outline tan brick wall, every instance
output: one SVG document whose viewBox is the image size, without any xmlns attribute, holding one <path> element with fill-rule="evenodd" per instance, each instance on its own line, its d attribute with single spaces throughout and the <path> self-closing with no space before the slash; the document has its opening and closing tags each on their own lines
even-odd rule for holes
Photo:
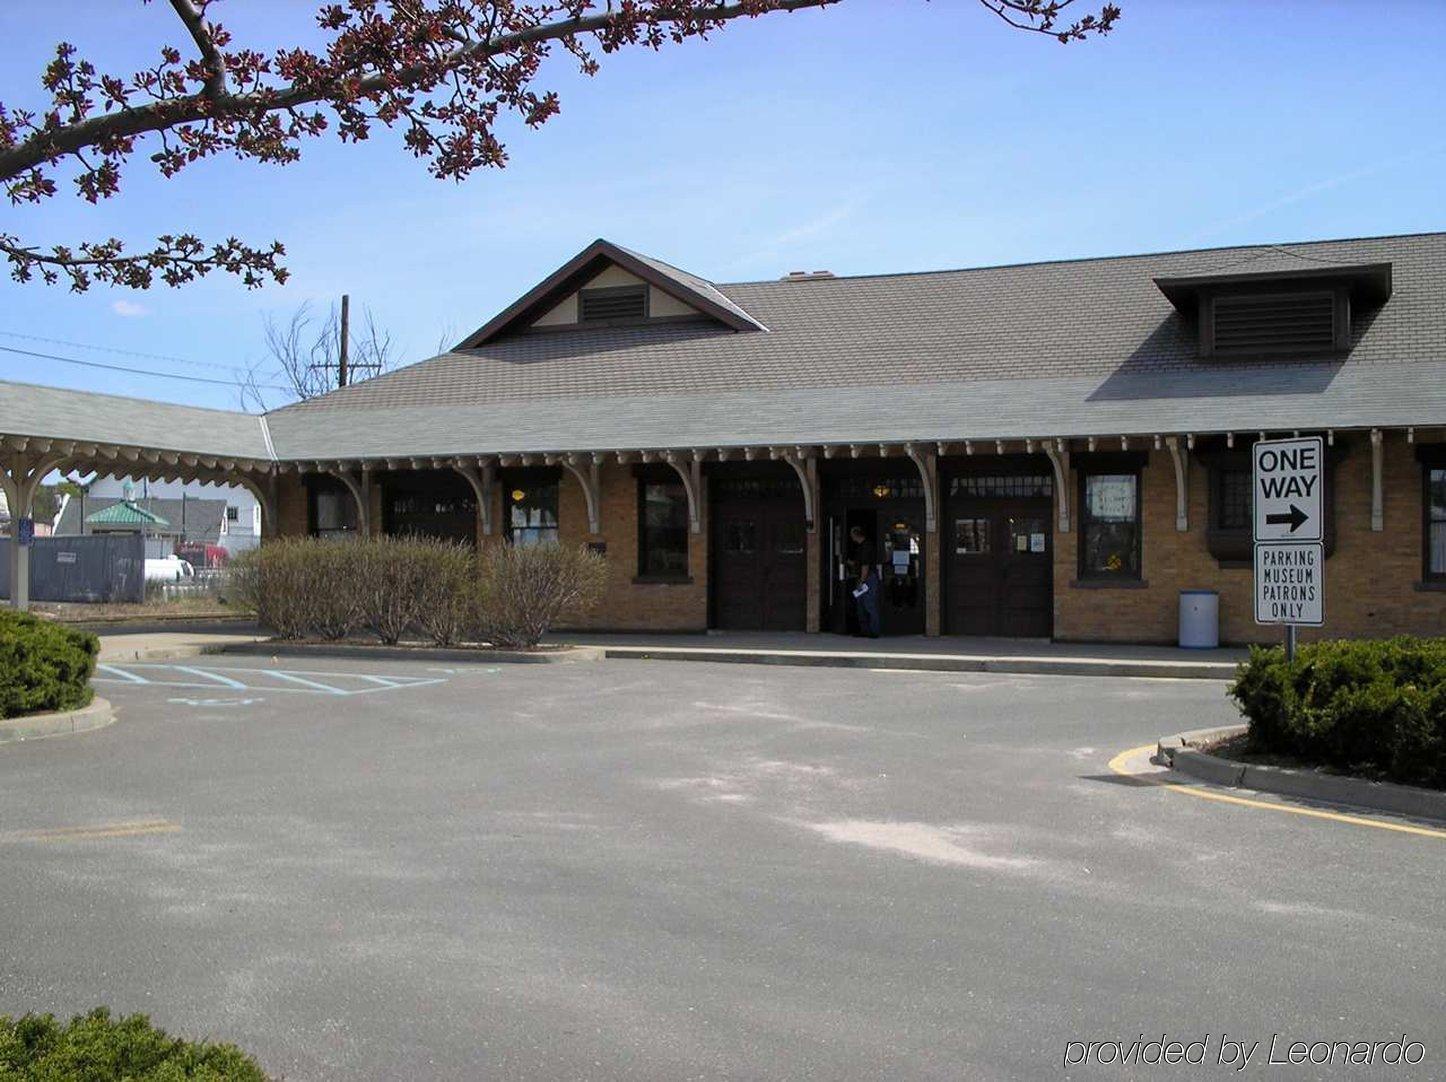
<svg viewBox="0 0 1446 1082">
<path fill-rule="evenodd" d="M 1222 642 L 1280 641 L 1282 629 L 1256 625 L 1253 616 L 1252 572 L 1249 568 L 1222 569 L 1208 551 L 1205 533 L 1208 499 L 1208 472 L 1202 464 L 1192 459 L 1189 481 L 1189 532 L 1177 532 L 1175 478 L 1168 451 L 1152 451 L 1142 478 L 1143 557 L 1142 572 L 1147 589 L 1084 588 L 1070 585 L 1077 577 L 1078 540 L 1077 470 L 1071 475 L 1071 533 L 1055 535 L 1055 636 L 1061 640 L 1175 642 L 1178 630 L 1178 594 L 1181 589 L 1199 588 L 1219 590 Z M 1446 593 L 1417 590 L 1422 564 L 1422 491 L 1420 467 L 1401 433 L 1386 436 L 1384 472 L 1385 530 L 1370 531 L 1371 459 L 1369 443 L 1356 436 L 1348 456 L 1335 467 L 1336 547 L 1326 563 L 1326 625 L 1320 632 L 1302 628 L 1302 641 L 1325 636 L 1386 636 L 1396 634 L 1446 634 Z"/>
<path fill-rule="evenodd" d="M 1138 590 L 1076 587 L 1078 542 L 1077 471 L 1070 471 L 1071 533 L 1054 535 L 1055 638 L 1080 641 L 1175 642 L 1180 589 L 1206 588 L 1219 590 L 1223 642 L 1279 641 L 1280 629 L 1259 627 L 1253 620 L 1251 570 L 1221 568 L 1207 550 L 1208 472 L 1192 457 L 1189 486 L 1190 531 L 1182 534 L 1175 529 L 1175 480 L 1169 452 L 1152 452 L 1142 476 L 1143 576 L 1149 587 Z M 1401 433 L 1386 436 L 1384 476 L 1385 531 L 1370 531 L 1371 454 L 1368 442 L 1355 436 L 1348 456 L 1335 469 L 1336 549 L 1326 564 L 1326 628 L 1320 633 L 1303 629 L 1301 637 L 1446 633 L 1446 593 L 1419 590 L 1422 554 L 1422 491 L 1420 467 Z M 691 583 L 637 583 L 637 487 L 632 467 L 613 463 L 601 468 L 601 535 L 589 535 L 583 487 L 572 474 L 564 470 L 560 489 L 560 533 L 565 544 L 605 541 L 611 574 L 604 601 L 582 627 L 617 630 L 700 631 L 707 628 L 707 479 L 703 478 L 703 532 L 689 535 Z M 281 534 L 301 534 L 307 529 L 306 490 L 297 474 L 282 475 L 277 491 Z M 816 610 L 818 537 L 810 537 L 810 608 Z M 498 491 L 493 515 L 500 537 L 503 499 Z M 937 559 L 929 560 L 930 583 L 939 583 Z"/>
<path fill-rule="evenodd" d="M 601 540 L 607 544 L 606 558 L 610 568 L 609 584 L 602 602 L 591 617 L 575 626 L 609 630 L 701 631 L 707 628 L 707 552 L 706 477 L 703 482 L 703 530 L 689 535 L 689 560 L 691 583 L 635 583 L 638 570 L 638 530 L 637 481 L 631 466 L 613 463 L 601 468 L 600 536 L 589 535 L 584 492 L 578 479 L 565 470 L 559 494 L 559 520 L 562 543 L 575 544 Z"/>
</svg>

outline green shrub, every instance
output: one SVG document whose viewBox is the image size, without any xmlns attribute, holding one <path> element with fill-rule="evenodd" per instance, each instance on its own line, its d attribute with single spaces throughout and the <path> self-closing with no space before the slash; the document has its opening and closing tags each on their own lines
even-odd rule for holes
<svg viewBox="0 0 1446 1082">
<path fill-rule="evenodd" d="M 553 545 L 522 546 L 498 545 L 483 551 L 480 560 L 478 623 L 480 636 L 499 646 L 511 648 L 532 648 L 563 616 L 582 616 L 596 605 L 606 585 L 607 563 L 601 556 L 584 547 Z"/>
<path fill-rule="evenodd" d="M 1314 762 L 1409 783 L 1446 787 L 1446 639 L 1401 638 L 1381 641 L 1328 641 L 1301 647 L 1293 664 L 1286 664 L 1282 647 L 1253 647 L 1229 691 L 1249 723 L 1250 742 L 1256 749 L 1287 754 Z"/>
<path fill-rule="evenodd" d="M 77 709 L 88 704 L 92 697 L 89 680 L 94 671 L 99 645 L 97 637 L 42 620 L 33 615 L 0 609 L 0 719 L 32 713 Z"/>
<path fill-rule="evenodd" d="M 51 1015 L 26 1015 L 18 1019 L 0 1015 L 0 1080 L 32 1080 L 36 1082 L 98 1082 L 123 1079 L 132 1082 L 266 1082 L 266 1077 L 255 1060 L 231 1044 L 188 1041 L 172 1037 L 152 1025 L 144 1014 L 113 1020 L 106 1008 L 98 1008 L 63 1025 Z"/>
</svg>

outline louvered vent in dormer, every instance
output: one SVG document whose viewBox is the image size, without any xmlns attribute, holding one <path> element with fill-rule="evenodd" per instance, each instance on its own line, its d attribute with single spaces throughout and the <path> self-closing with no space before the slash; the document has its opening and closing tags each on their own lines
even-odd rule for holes
<svg viewBox="0 0 1446 1082">
<path fill-rule="evenodd" d="M 1337 325 L 1342 315 L 1336 292 L 1261 293 L 1216 295 L 1211 302 L 1212 354 L 1221 357 L 1283 354 L 1317 355 L 1339 348 L 1345 329 Z"/>
<path fill-rule="evenodd" d="M 579 322 L 592 322 L 645 319 L 647 315 L 647 285 L 607 288 L 585 289 L 578 292 Z"/>
</svg>

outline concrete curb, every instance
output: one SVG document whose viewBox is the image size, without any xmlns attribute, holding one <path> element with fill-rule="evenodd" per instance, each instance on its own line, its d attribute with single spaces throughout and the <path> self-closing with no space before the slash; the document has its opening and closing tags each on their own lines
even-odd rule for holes
<svg viewBox="0 0 1446 1082">
<path fill-rule="evenodd" d="M 83 732 L 107 726 L 115 720 L 114 711 L 110 702 L 104 698 L 94 697 L 89 705 L 77 710 L 32 715 L 0 721 L 0 743 L 17 742 L 45 737 Z"/>
<path fill-rule="evenodd" d="M 413 646 L 364 645 L 360 644 L 271 642 L 260 640 L 255 642 L 220 644 L 210 648 L 207 652 L 254 656 L 295 657 L 325 657 L 372 660 L 421 660 L 478 663 L 560 664 L 603 660 L 604 652 L 601 647 L 573 647 L 543 652 Z"/>
<path fill-rule="evenodd" d="M 104 643 L 99 661 L 109 663 L 135 661 L 151 661 L 178 660 L 225 653 L 232 647 L 241 644 L 211 643 L 179 644 L 167 646 L 148 647 L 130 650 L 119 650 L 108 643 Z"/>
<path fill-rule="evenodd" d="M 1314 770 L 1241 763 L 1199 751 L 1198 747 L 1244 733 L 1246 726 L 1200 730 L 1162 739 L 1157 744 L 1157 761 L 1163 760 L 1174 769 L 1216 785 L 1260 791 L 1322 803 L 1347 805 L 1409 817 L 1446 820 L 1446 792 L 1391 783 L 1322 773 Z"/>
<path fill-rule="evenodd" d="M 957 655 L 776 651 L 719 648 L 602 646 L 608 659 L 663 660 L 797 666 L 1040 675 L 1091 676 L 1226 680 L 1233 679 L 1238 665 L 1233 662 L 1188 662 L 1109 659 Z"/>
</svg>

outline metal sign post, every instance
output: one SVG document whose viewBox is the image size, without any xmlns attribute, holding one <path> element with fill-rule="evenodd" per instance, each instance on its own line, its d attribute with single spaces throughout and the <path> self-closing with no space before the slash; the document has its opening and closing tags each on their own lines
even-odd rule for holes
<svg viewBox="0 0 1446 1082">
<path fill-rule="evenodd" d="M 1297 627 L 1324 625 L 1324 566 L 1323 537 L 1324 515 L 1324 446 L 1320 436 L 1256 442 L 1252 456 L 1255 612 L 1256 622 L 1263 625 L 1284 624 L 1287 661 L 1295 660 Z"/>
</svg>

